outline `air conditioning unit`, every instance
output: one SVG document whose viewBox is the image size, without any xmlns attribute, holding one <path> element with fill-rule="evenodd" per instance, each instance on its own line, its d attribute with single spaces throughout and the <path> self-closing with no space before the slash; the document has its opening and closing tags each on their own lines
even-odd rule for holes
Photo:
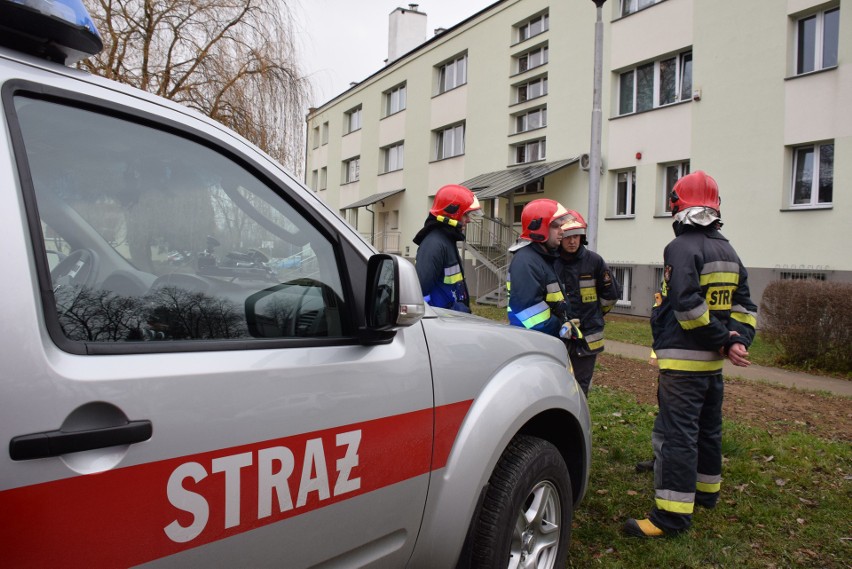
<svg viewBox="0 0 852 569">
<path fill-rule="evenodd" d="M 580 155 L 579 162 L 580 168 L 584 171 L 588 171 L 590 167 L 590 157 L 588 153 L 585 153 Z"/>
</svg>

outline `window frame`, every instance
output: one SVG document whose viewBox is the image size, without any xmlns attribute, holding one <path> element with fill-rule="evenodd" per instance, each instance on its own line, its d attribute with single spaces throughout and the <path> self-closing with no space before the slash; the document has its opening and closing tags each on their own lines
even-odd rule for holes
<svg viewBox="0 0 852 569">
<path fill-rule="evenodd" d="M 407 82 L 403 82 L 388 90 L 383 93 L 383 107 L 384 117 L 392 116 L 407 109 Z M 398 104 L 394 105 L 394 100 L 396 100 Z"/>
<path fill-rule="evenodd" d="M 637 181 L 635 168 L 616 171 L 614 178 L 615 186 L 613 190 L 613 217 L 618 218 L 635 218 L 636 200 L 636 191 Z M 622 200 L 621 176 L 623 175 L 627 177 L 624 189 L 625 194 Z M 623 200 L 625 207 L 624 213 L 619 213 L 619 205 Z"/>
<path fill-rule="evenodd" d="M 457 157 L 465 154 L 465 146 L 466 124 L 464 121 L 452 124 L 433 131 L 435 138 L 433 145 L 434 151 L 435 161 L 443 160 Z M 452 138 L 451 145 L 454 152 L 459 145 L 460 147 L 459 152 L 447 155 L 443 153 L 446 145 L 445 140 L 447 133 L 452 133 Z M 456 139 L 458 136 L 457 132 L 460 132 L 461 142 L 457 145 Z"/>
<path fill-rule="evenodd" d="M 543 97 L 547 95 L 549 86 L 547 73 L 539 77 L 533 78 L 513 86 L 515 95 L 514 100 L 514 104 L 520 104 Z M 538 94 L 533 96 L 529 96 L 530 89 L 535 84 L 540 87 L 541 92 Z M 523 99 L 520 97 L 522 92 L 525 94 Z"/>
<path fill-rule="evenodd" d="M 348 184 L 360 181 L 360 155 L 357 155 L 343 161 L 342 178 L 341 186 L 342 185 Z"/>
<path fill-rule="evenodd" d="M 618 72 L 617 79 L 618 85 L 616 91 L 618 95 L 618 100 L 615 106 L 620 117 L 666 107 L 692 100 L 692 77 L 693 59 L 692 48 L 677 53 L 664 56 L 649 62 L 642 63 Z M 670 75 L 674 80 L 672 87 L 673 99 L 663 102 L 663 84 L 664 64 L 674 60 L 674 69 Z M 650 105 L 641 105 L 647 98 L 650 94 Z M 650 92 L 646 94 L 647 87 L 650 87 Z"/>
<path fill-rule="evenodd" d="M 360 130 L 362 126 L 362 118 L 363 106 L 360 104 L 345 112 L 344 113 L 344 136 L 353 132 Z"/>
<path fill-rule="evenodd" d="M 535 37 L 549 31 L 549 12 L 545 12 L 529 18 L 520 24 L 515 26 L 516 32 L 517 43 L 520 43 Z M 541 29 L 533 33 L 533 22 L 541 22 Z M 527 30 L 526 35 L 523 30 Z"/>
<path fill-rule="evenodd" d="M 541 67 L 545 65 L 549 62 L 549 48 L 547 43 L 543 44 L 514 56 L 515 64 L 515 74 L 522 74 Z M 536 55 L 540 58 L 536 63 L 533 59 Z"/>
<path fill-rule="evenodd" d="M 523 112 L 512 115 L 513 123 L 513 127 L 512 134 L 520 134 L 547 127 L 547 106 L 543 105 L 523 111 Z M 530 126 L 530 120 L 534 115 L 538 115 L 538 124 L 534 126 Z"/>
<path fill-rule="evenodd" d="M 616 301 L 616 307 L 632 307 L 632 284 L 634 267 L 623 265 L 610 265 L 613 277 L 620 285 L 621 291 L 621 295 Z"/>
<path fill-rule="evenodd" d="M 441 63 L 436 66 L 437 74 L 437 81 L 436 96 L 455 89 L 467 84 L 468 72 L 468 53 L 464 52 L 455 56 L 452 58 Z M 452 74 L 453 81 L 449 81 Z M 450 76 L 449 70 L 453 70 Z"/>
<path fill-rule="evenodd" d="M 664 0 L 621 0 L 619 12 L 620 17 L 625 17 L 648 8 Z M 641 1 L 642 5 L 639 5 Z"/>
<path fill-rule="evenodd" d="M 834 150 L 835 142 L 833 140 L 819 142 L 808 145 L 797 145 L 792 147 L 791 184 L 789 198 L 789 208 L 793 210 L 801 210 L 827 208 L 833 207 L 834 157 Z M 828 189 L 829 199 L 821 202 L 820 176 L 814 176 L 812 170 L 809 185 L 809 197 L 807 203 L 796 203 L 797 185 L 797 178 L 799 173 L 800 159 L 800 154 L 809 150 L 812 151 L 812 164 L 823 164 L 824 153 L 828 151 L 830 146 L 831 161 L 830 165 L 831 171 L 830 187 Z M 801 170 L 804 174 L 804 166 Z"/>
<path fill-rule="evenodd" d="M 839 49 L 839 31 L 840 6 L 834 6 L 796 18 L 795 26 L 794 57 L 794 75 L 798 76 L 838 67 Z M 810 67 L 803 69 L 803 41 L 803 24 L 810 20 L 814 21 L 813 37 L 809 41 L 809 46 L 812 52 L 809 63 Z M 833 51 L 833 61 L 826 62 L 826 18 L 827 14 L 834 14 L 834 42 L 832 47 Z"/>
<path fill-rule="evenodd" d="M 662 195 L 662 203 L 658 203 L 658 210 L 660 215 L 670 216 L 671 212 L 669 197 L 671 191 L 678 180 L 691 172 L 691 164 L 689 159 L 679 161 L 666 163 L 662 164 L 663 172 L 661 189 Z M 676 170 L 674 179 L 671 177 L 672 169 Z"/>
<path fill-rule="evenodd" d="M 390 173 L 402 170 L 404 167 L 404 141 L 400 141 L 381 148 L 381 153 L 380 174 Z M 395 164 L 392 164 L 392 156 L 396 154 Z M 395 167 L 390 166 L 395 165 Z"/>
<path fill-rule="evenodd" d="M 546 137 L 535 139 L 512 145 L 512 165 L 528 164 L 536 162 L 540 162 L 546 160 Z M 528 159 L 531 155 L 533 157 Z"/>
<path fill-rule="evenodd" d="M 87 95 L 40 83 L 15 79 L 6 82 L 2 91 L 3 110 L 10 132 L 10 142 L 15 155 L 27 157 L 28 153 L 20 128 L 14 101 L 17 97 L 26 97 L 95 113 L 100 116 L 128 123 L 136 127 L 147 127 L 190 143 L 206 148 L 239 167 L 293 209 L 294 213 L 309 222 L 321 238 L 331 245 L 340 241 L 339 230 L 313 208 L 305 203 L 300 195 L 260 156 L 240 150 L 211 133 L 216 130 L 205 121 L 191 118 L 178 122 L 133 105 L 132 101 L 96 99 Z M 344 306 L 340 309 L 342 335 L 334 337 L 259 338 L 246 341 L 229 339 L 149 341 L 105 342 L 71 340 L 63 331 L 52 300 L 43 299 L 43 320 L 53 343 L 64 352 L 86 356 L 135 354 L 221 352 L 277 348 L 286 348 L 358 344 L 355 294 L 348 276 L 353 267 L 346 266 L 359 258 L 339 247 L 330 246 L 331 256 L 321 263 L 337 272 Z M 30 169 L 23 171 L 24 163 L 18 162 L 16 169 L 20 181 L 22 198 L 27 212 L 37 212 L 36 191 Z M 41 290 L 53 290 L 45 246 L 29 246 L 36 259 L 36 275 Z M 44 243 L 40 216 L 35 213 L 30 216 L 29 228 L 33 243 Z"/>
</svg>

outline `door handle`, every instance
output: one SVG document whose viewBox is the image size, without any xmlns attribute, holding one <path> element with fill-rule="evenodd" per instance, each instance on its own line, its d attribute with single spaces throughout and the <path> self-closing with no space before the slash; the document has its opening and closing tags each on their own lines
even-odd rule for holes
<svg viewBox="0 0 852 569">
<path fill-rule="evenodd" d="M 152 437 L 152 423 L 148 420 L 131 421 L 124 425 L 69 432 L 57 430 L 18 436 L 11 439 L 9 446 L 9 451 L 11 459 L 16 461 L 59 456 L 64 454 L 130 444 L 145 441 Z"/>
</svg>

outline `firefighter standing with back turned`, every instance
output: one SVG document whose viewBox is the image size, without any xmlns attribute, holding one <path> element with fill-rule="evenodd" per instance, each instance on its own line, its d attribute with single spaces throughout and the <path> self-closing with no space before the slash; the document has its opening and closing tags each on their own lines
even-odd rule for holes
<svg viewBox="0 0 852 569">
<path fill-rule="evenodd" d="M 413 241 L 418 245 L 415 264 L 424 299 L 429 305 L 463 312 L 470 313 L 469 297 L 457 244 L 465 239 L 464 229 L 471 216 L 482 211 L 478 200 L 471 190 L 461 185 L 445 185 L 436 192 L 432 207 L 423 228 L 418 232 Z"/>
<path fill-rule="evenodd" d="M 653 429 L 655 505 L 647 519 L 628 519 L 622 528 L 626 534 L 639 537 L 660 537 L 674 535 L 690 527 L 695 504 L 712 509 L 718 500 L 721 483 L 722 454 L 721 449 L 723 388 L 722 369 L 725 356 L 737 366 L 749 366 L 747 349 L 754 338 L 757 308 L 750 298 L 747 272 L 731 244 L 721 234 L 719 189 L 714 179 L 701 170 L 680 178 L 669 197 L 676 238 L 665 247 L 661 304 L 652 310 L 653 347 L 659 364 L 658 396 L 659 410 Z"/>
<path fill-rule="evenodd" d="M 569 219 L 563 226 L 563 235 L 555 268 L 564 288 L 571 314 L 579 319 L 579 327 L 583 337 L 566 342 L 575 377 L 584 393 L 588 396 L 597 355 L 604 350 L 604 315 L 612 309 L 620 295 L 619 285 L 613 278 L 607 264 L 599 254 L 586 248 L 586 237 L 587 223 L 577 211 L 569 210 Z"/>
</svg>

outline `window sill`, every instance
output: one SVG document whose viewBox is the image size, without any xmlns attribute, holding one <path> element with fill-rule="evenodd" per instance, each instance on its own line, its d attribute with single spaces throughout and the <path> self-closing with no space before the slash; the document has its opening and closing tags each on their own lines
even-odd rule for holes
<svg viewBox="0 0 852 569">
<path fill-rule="evenodd" d="M 546 62 L 541 64 L 534 67 L 531 67 L 525 70 L 517 72 L 509 76 L 511 80 L 529 73 L 539 70 L 547 65 L 550 62 Z"/>
<path fill-rule="evenodd" d="M 833 204 L 821 204 L 819 205 L 813 205 L 791 206 L 785 207 L 778 210 L 783 213 L 790 212 L 817 211 L 833 210 Z"/>
<path fill-rule="evenodd" d="M 347 132 L 343 134 L 343 137 L 345 137 L 349 135 L 350 134 L 358 132 L 362 129 L 360 127 L 357 129 L 355 129 Z"/>
<path fill-rule="evenodd" d="M 660 213 L 654 214 L 653 218 L 669 219 L 673 218 L 670 212 L 666 212 L 664 213 Z"/>
<path fill-rule="evenodd" d="M 350 181 L 345 181 L 341 183 L 341 187 L 342 186 L 348 185 L 356 183 L 360 181 L 361 180 L 358 179 Z"/>
<path fill-rule="evenodd" d="M 456 158 L 463 157 L 464 153 L 461 154 L 447 157 L 439 158 L 434 159 L 429 162 L 430 164 L 450 160 Z"/>
<path fill-rule="evenodd" d="M 630 117 L 661 110 L 667 109 L 681 105 L 686 104 L 693 103 L 692 98 L 687 100 L 679 101 L 661 106 L 658 106 L 650 109 L 628 113 L 623 114 L 610 117 L 609 120 L 613 120 L 625 118 Z"/>
<path fill-rule="evenodd" d="M 399 110 L 392 113 L 388 114 L 385 115 L 380 118 L 380 121 L 385 119 L 388 118 L 398 115 L 406 110 L 406 108 L 404 108 Z"/>
<path fill-rule="evenodd" d="M 541 38 L 541 36 L 549 32 L 549 28 L 546 30 L 544 30 L 536 34 L 526 38 L 518 41 L 510 45 L 510 49 L 514 49 L 514 48 L 537 38 Z"/>
<path fill-rule="evenodd" d="M 522 167 L 531 165 L 546 162 L 546 157 L 537 160 L 533 160 L 525 162 L 508 164 L 506 168 Z"/>
<path fill-rule="evenodd" d="M 378 175 L 381 176 L 388 174 L 392 174 L 393 173 L 402 171 L 404 167 L 402 167 L 392 170 L 390 170 L 381 172 L 380 171 Z"/>
<path fill-rule="evenodd" d="M 458 85 L 451 88 L 437 93 L 432 96 L 432 99 L 434 99 L 441 96 L 442 95 L 456 90 L 467 85 L 467 82 Z"/>
<path fill-rule="evenodd" d="M 793 80 L 820 74 L 822 73 L 834 71 L 838 69 L 837 65 L 828 67 L 799 74 L 797 74 L 785 77 L 785 81 Z"/>
<path fill-rule="evenodd" d="M 530 133 L 533 132 L 543 130 L 547 128 L 547 124 L 542 126 L 533 128 L 522 131 L 520 131 L 509 134 L 509 137 L 512 137 Z"/>
<path fill-rule="evenodd" d="M 605 221 L 616 220 L 631 220 L 636 218 L 635 214 L 631 214 L 627 215 L 607 216 L 604 217 Z"/>
<path fill-rule="evenodd" d="M 509 107 L 510 108 L 532 102 L 537 101 L 537 100 L 547 96 L 547 93 L 544 93 L 544 94 L 534 97 L 529 98 L 524 101 L 520 101 L 513 103 L 510 104 Z"/>
</svg>

